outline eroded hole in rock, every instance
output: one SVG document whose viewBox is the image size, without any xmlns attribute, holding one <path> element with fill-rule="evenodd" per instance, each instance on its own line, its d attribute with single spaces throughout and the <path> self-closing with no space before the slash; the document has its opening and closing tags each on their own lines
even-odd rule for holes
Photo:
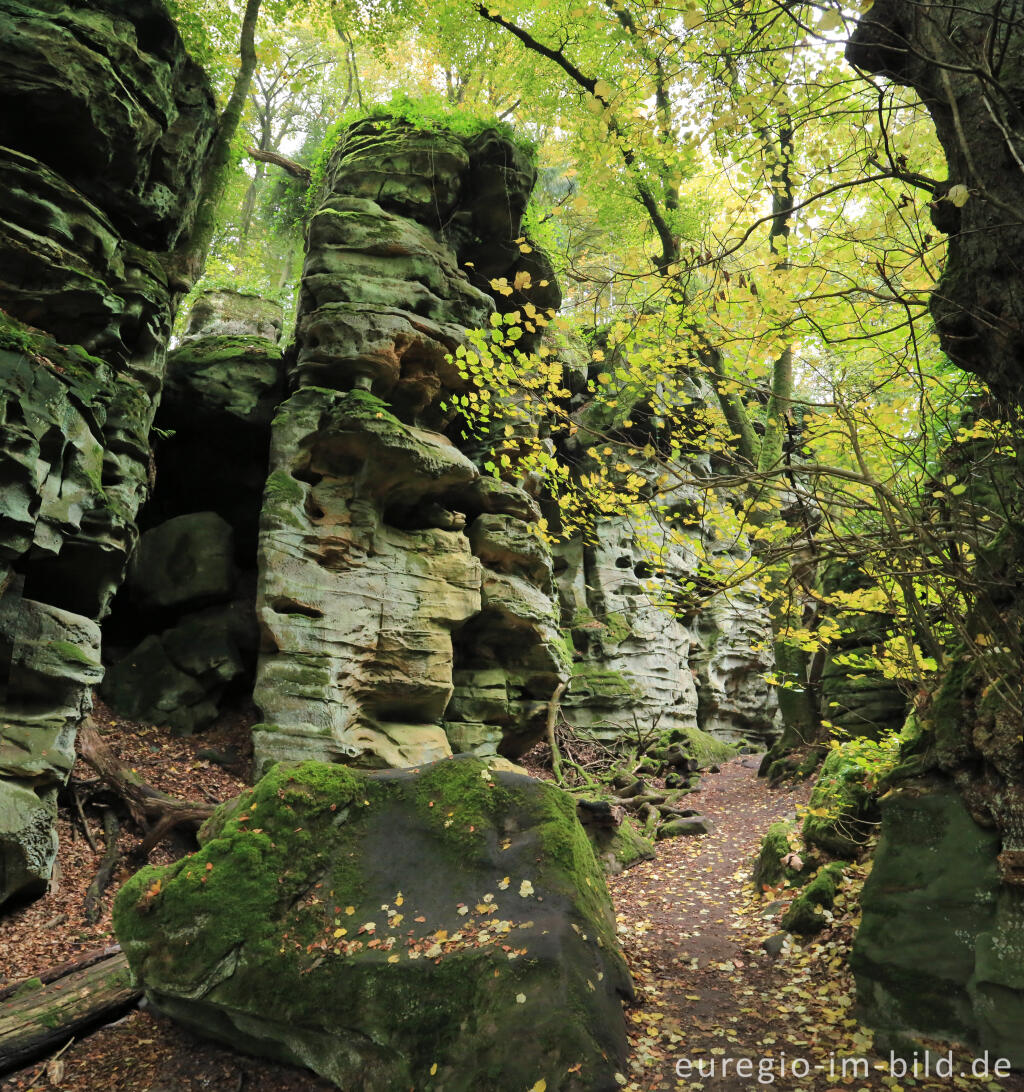
<svg viewBox="0 0 1024 1092">
<path fill-rule="evenodd" d="M 141 535 L 104 630 L 107 671 L 101 690 L 112 708 L 121 715 L 190 732 L 207 727 L 234 698 L 251 696 L 259 641 L 254 610 L 257 541 L 266 480 L 271 415 L 285 392 L 283 361 L 274 340 L 281 320 L 270 303 L 221 291 L 203 297 L 182 344 L 169 356 L 163 398 L 156 418 L 155 485 L 139 519 Z M 323 512 L 307 497 L 310 515 Z"/>
<path fill-rule="evenodd" d="M 324 518 L 325 512 L 316 501 L 311 490 L 306 496 L 303 503 L 304 509 L 308 517 L 314 521 Z"/>
<path fill-rule="evenodd" d="M 433 528 L 452 531 L 463 531 L 467 522 L 464 514 L 447 506 L 439 500 L 424 499 L 420 502 L 412 504 L 407 503 L 391 505 L 383 513 L 384 522 L 399 529 L 412 531 Z"/>
<path fill-rule="evenodd" d="M 323 611 L 304 603 L 283 597 L 276 597 L 270 601 L 270 608 L 276 613 L 284 615 L 298 615 L 313 619 L 320 619 L 324 617 Z"/>
<path fill-rule="evenodd" d="M 296 467 L 291 470 L 291 476 L 297 480 L 314 486 L 320 483 L 323 479 L 324 475 L 312 470 L 308 467 Z M 357 461 L 353 460 L 352 469 L 356 469 L 359 465 Z"/>
</svg>

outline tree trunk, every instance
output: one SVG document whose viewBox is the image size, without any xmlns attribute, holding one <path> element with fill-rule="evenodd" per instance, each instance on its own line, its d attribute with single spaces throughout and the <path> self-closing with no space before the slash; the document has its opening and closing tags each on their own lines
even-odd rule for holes
<svg viewBox="0 0 1024 1092">
<path fill-rule="evenodd" d="M 232 142 L 240 123 L 256 67 L 255 31 L 262 0 L 247 0 L 243 17 L 240 38 L 240 64 L 227 105 L 221 115 L 206 164 L 197 212 L 192 231 L 171 257 L 169 270 L 177 290 L 188 291 L 201 275 L 215 230 L 217 211 L 225 190 L 230 171 Z"/>
</svg>

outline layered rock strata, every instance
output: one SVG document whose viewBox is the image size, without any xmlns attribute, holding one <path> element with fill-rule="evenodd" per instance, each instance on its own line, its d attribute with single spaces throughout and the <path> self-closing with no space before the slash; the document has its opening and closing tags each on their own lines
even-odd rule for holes
<svg viewBox="0 0 1024 1092">
<path fill-rule="evenodd" d="M 98 622 L 109 606 L 137 537 L 135 515 L 150 486 L 149 432 L 161 384 L 174 295 L 161 259 L 191 228 L 198 180 L 214 124 L 214 102 L 205 76 L 188 56 L 163 5 L 153 0 L 49 3 L 30 7 L 8 0 L 0 3 L 0 45 L 6 62 L 0 91 L 0 185 L 5 195 L 0 231 L 0 626 L 0 901 L 38 891 L 48 880 L 55 851 L 55 795 L 73 762 L 75 727 L 90 702 L 90 689 L 101 677 Z"/>
<path fill-rule="evenodd" d="M 666 494 L 656 483 L 657 465 L 624 450 L 666 443 L 667 437 L 651 405 L 638 395 L 625 390 L 609 401 L 595 375 L 566 377 L 566 385 L 576 391 L 568 405 L 576 429 L 562 444 L 565 461 L 580 475 L 596 468 L 586 449 L 595 444 L 621 443 L 620 473 L 642 478 L 659 497 L 660 519 L 649 514 L 595 519 L 588 541 L 576 537 L 557 549 L 556 577 L 564 627 L 573 651 L 573 673 L 562 708 L 566 722 L 608 741 L 622 735 L 638 741 L 673 732 L 680 738 L 699 729 L 724 742 L 761 745 L 774 739 L 776 703 L 765 678 L 773 663 L 766 606 L 751 586 L 721 589 L 708 578 L 708 558 L 748 558 L 742 542 L 718 542 L 703 509 L 729 499 L 700 493 L 693 485 L 679 485 Z M 680 382 L 679 403 L 699 407 L 710 396 L 698 375 Z M 694 449 L 687 458 L 693 478 L 710 477 L 710 455 Z M 615 370 L 613 359 L 600 366 Z"/>
<path fill-rule="evenodd" d="M 265 719 L 254 731 L 257 764 L 307 757 L 375 766 L 412 766 L 465 750 L 516 757 L 543 733 L 546 704 L 565 672 L 547 550 L 531 525 L 538 515 L 533 500 L 513 484 L 486 479 L 444 432 L 453 418 L 450 397 L 469 388 L 451 359 L 470 329 L 486 327 L 496 303 L 480 285 L 503 276 L 510 284 L 528 256 L 518 246 L 521 216 L 536 175 L 525 153 L 495 131 L 468 138 L 373 118 L 348 129 L 328 164 L 319 206 L 310 223 L 296 331 L 293 393 L 274 417 L 270 465 L 261 518 L 258 614 L 263 640 L 255 696 Z M 552 278 L 538 278 L 535 308 L 559 303 Z"/>
</svg>

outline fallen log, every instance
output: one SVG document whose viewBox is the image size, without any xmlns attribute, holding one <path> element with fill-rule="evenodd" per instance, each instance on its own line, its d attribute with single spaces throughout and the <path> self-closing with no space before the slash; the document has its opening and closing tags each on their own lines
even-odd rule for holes
<svg viewBox="0 0 1024 1092">
<path fill-rule="evenodd" d="M 21 984 L 0 1006 L 0 1076 L 66 1045 L 67 1041 L 100 1024 L 109 1022 L 136 1005 L 143 992 L 130 985 L 127 958 L 118 950 L 45 984 L 41 976 Z"/>
<path fill-rule="evenodd" d="M 120 952 L 121 948 L 119 944 L 115 943 L 102 948 L 92 949 L 79 955 L 72 959 L 41 971 L 38 975 L 12 982 L 0 989 L 0 1002 L 4 1002 L 16 993 L 24 992 L 31 984 L 38 985 L 50 983 L 66 976 L 73 972 L 87 968 Z"/>
</svg>

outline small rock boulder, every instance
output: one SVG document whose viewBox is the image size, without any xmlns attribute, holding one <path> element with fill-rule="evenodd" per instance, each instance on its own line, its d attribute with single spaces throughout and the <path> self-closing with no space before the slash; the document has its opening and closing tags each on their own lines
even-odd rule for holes
<svg viewBox="0 0 1024 1092">
<path fill-rule="evenodd" d="M 669 820 L 659 827 L 656 835 L 658 841 L 681 836 L 703 835 L 711 833 L 714 828 L 710 820 L 702 816 L 695 815 L 691 817 L 683 817 Z"/>
<path fill-rule="evenodd" d="M 625 1066 L 626 1039 L 622 1003 L 633 991 L 619 948 L 604 880 L 568 795 L 547 783 L 497 769 L 469 755 L 414 769 L 366 773 L 324 763 L 278 764 L 250 791 L 219 809 L 200 832 L 200 851 L 168 867 L 146 867 L 126 884 L 116 899 L 114 925 L 135 976 L 157 1008 L 197 1031 L 259 1054 L 307 1066 L 350 1092 L 412 1088 L 472 1092 L 541 1088 L 595 1092 L 617 1089 Z"/>
<path fill-rule="evenodd" d="M 57 789 L 35 789 L 30 785 L 14 781 L 2 781 L 0 785 L 0 905 L 15 897 L 25 898 L 43 893 L 46 889 L 57 852 L 56 817 Z"/>
<path fill-rule="evenodd" d="M 234 545 L 232 527 L 214 511 L 185 514 L 166 521 L 143 534 L 130 564 L 127 583 L 132 599 L 141 607 L 172 608 L 196 607 L 231 598 L 235 583 Z"/>
</svg>

